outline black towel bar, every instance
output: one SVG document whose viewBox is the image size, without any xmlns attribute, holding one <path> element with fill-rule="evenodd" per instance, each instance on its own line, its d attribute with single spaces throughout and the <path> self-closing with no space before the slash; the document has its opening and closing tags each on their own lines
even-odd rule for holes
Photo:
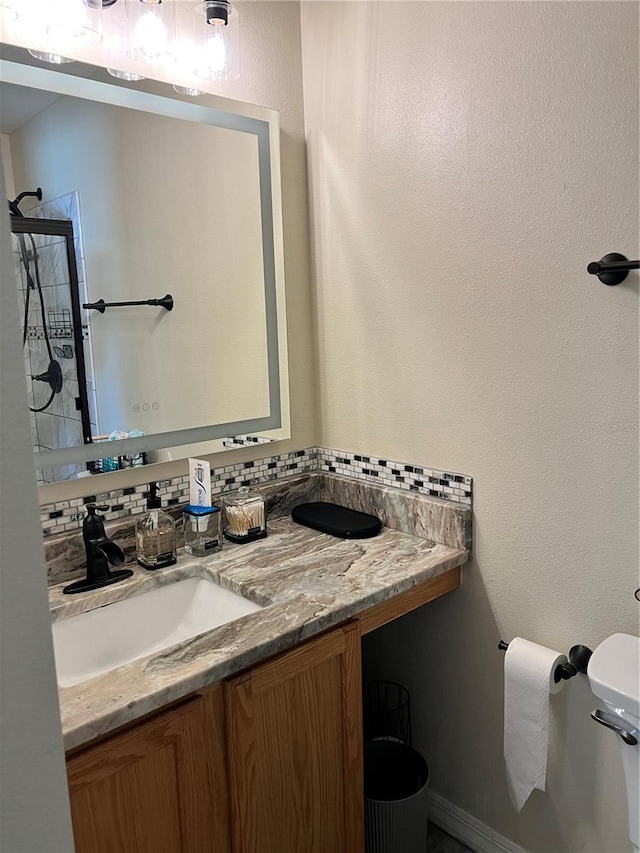
<svg viewBox="0 0 640 853">
<path fill-rule="evenodd" d="M 154 299 L 135 301 L 112 302 L 108 303 L 101 299 L 93 303 L 83 303 L 83 309 L 94 309 L 104 314 L 106 308 L 115 307 L 142 306 L 140 305 L 156 306 L 160 306 L 164 308 L 168 311 L 172 310 L 174 306 L 174 301 L 171 294 L 166 294 L 162 299 Z"/>
<path fill-rule="evenodd" d="M 595 261 L 588 264 L 587 271 L 590 274 L 597 275 L 600 281 L 606 285 L 611 286 L 616 285 L 623 281 L 627 276 L 629 271 L 640 268 L 640 260 L 628 260 L 624 255 L 615 252 L 604 255 L 599 261 Z"/>
</svg>

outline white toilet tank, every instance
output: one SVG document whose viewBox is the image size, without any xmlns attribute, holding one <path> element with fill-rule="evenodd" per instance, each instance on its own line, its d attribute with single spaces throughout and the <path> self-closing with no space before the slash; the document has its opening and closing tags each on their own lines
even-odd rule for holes
<svg viewBox="0 0 640 853">
<path fill-rule="evenodd" d="M 622 755 L 629 811 L 630 839 L 635 852 L 640 850 L 640 637 L 619 633 L 611 636 L 598 646 L 589 661 L 587 672 L 592 691 L 603 702 L 606 724 L 612 723 L 622 729 L 629 743 L 618 734 L 618 741 Z"/>
</svg>

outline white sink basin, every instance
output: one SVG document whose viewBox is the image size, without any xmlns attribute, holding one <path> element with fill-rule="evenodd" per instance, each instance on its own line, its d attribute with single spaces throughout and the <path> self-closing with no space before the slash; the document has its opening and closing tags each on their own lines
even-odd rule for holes
<svg viewBox="0 0 640 853">
<path fill-rule="evenodd" d="M 260 606 L 204 578 L 189 578 L 53 623 L 53 636 L 58 684 L 63 687 L 72 686 L 249 614 L 261 610 Z"/>
</svg>

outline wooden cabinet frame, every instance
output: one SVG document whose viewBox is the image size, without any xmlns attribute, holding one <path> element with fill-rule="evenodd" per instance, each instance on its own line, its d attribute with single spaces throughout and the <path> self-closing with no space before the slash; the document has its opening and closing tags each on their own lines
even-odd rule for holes
<svg viewBox="0 0 640 853">
<path fill-rule="evenodd" d="M 314 639 L 225 683 L 233 853 L 355 853 L 363 850 L 362 727 L 360 637 L 357 624 L 350 624 Z"/>
</svg>

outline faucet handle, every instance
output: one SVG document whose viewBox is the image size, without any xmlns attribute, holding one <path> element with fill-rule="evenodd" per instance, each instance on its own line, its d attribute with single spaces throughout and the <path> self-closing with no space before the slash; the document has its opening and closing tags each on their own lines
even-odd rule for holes
<svg viewBox="0 0 640 853">
<path fill-rule="evenodd" d="M 86 543 L 92 540 L 105 539 L 104 516 L 96 514 L 98 509 L 102 512 L 109 510 L 108 506 L 99 505 L 95 503 L 86 504 L 87 515 L 84 517 L 82 525 L 84 542 Z"/>
<path fill-rule="evenodd" d="M 106 512 L 111 508 L 107 505 L 98 504 L 94 502 L 89 502 L 85 506 L 90 516 L 95 515 L 96 511 L 102 512 Z"/>
</svg>

